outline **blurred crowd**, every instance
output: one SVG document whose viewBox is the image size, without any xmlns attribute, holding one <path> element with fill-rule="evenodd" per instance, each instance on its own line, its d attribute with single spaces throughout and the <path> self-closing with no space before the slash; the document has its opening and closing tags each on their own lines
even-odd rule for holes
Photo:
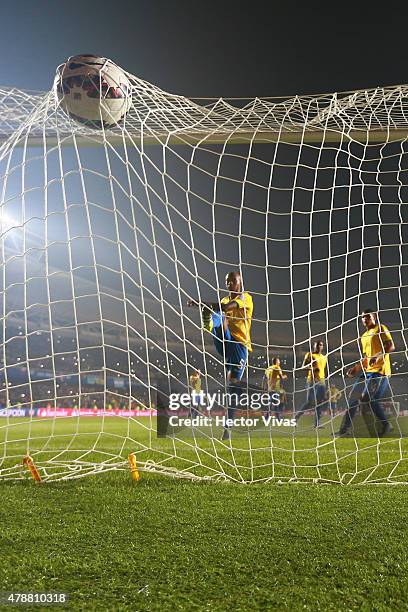
<svg viewBox="0 0 408 612">
<path fill-rule="evenodd" d="M 182 344 L 178 347 L 164 347 L 151 343 L 136 343 L 129 349 L 122 343 L 122 348 L 111 346 L 78 346 L 78 337 L 74 335 L 53 335 L 40 331 L 27 335 L 19 328 L 9 330 L 9 339 L 3 342 L 0 357 L 0 407 L 22 406 L 41 407 L 49 405 L 62 408 L 137 409 L 143 407 L 154 407 L 154 395 L 151 390 L 170 377 L 178 381 L 188 389 L 191 384 L 190 375 L 200 369 L 201 384 L 203 389 L 213 391 L 223 386 L 225 378 L 222 362 L 210 350 L 203 355 L 198 347 L 187 352 Z M 289 410 L 300 400 L 305 384 L 305 372 L 299 367 L 301 350 L 305 347 L 299 347 L 299 357 L 290 349 L 280 351 L 279 358 L 282 371 L 287 377 L 281 381 L 281 404 Z M 271 352 L 257 348 L 251 356 L 248 371 L 248 379 L 252 385 L 262 388 L 266 369 L 272 364 Z M 408 410 L 405 355 L 395 354 L 392 358 L 393 373 L 392 384 L 399 402 Z M 345 380 L 343 376 L 344 363 L 340 354 L 329 355 L 329 374 L 328 395 L 333 386 L 332 396 L 345 391 Z"/>
</svg>

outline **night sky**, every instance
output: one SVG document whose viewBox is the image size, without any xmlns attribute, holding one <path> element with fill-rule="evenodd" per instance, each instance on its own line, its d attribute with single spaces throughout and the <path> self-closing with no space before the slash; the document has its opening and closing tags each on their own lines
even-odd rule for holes
<svg viewBox="0 0 408 612">
<path fill-rule="evenodd" d="M 94 53 L 111 58 L 128 71 L 166 90 L 190 96 L 231 97 L 279 96 L 356 89 L 407 82 L 406 51 L 406 24 L 397 11 L 364 11 L 359 8 L 335 10 L 321 9 L 317 12 L 303 3 L 293 2 L 284 7 L 272 2 L 197 2 L 148 0 L 119 1 L 110 6 L 91 0 L 87 2 L 40 0 L 35 2 L 3 0 L 1 4 L 0 84 L 27 89 L 45 90 L 50 87 L 56 66 L 69 56 L 79 53 Z"/>
</svg>

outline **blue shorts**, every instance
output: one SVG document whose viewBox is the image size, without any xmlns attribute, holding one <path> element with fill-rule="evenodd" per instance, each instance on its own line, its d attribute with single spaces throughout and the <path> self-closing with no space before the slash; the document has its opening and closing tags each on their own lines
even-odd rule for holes
<svg viewBox="0 0 408 612">
<path fill-rule="evenodd" d="M 388 377 L 379 373 L 373 372 L 364 372 L 353 385 L 347 399 L 347 409 L 340 429 L 340 433 L 344 433 L 350 429 L 360 401 L 369 404 L 374 415 L 384 423 L 388 421 L 381 403 L 380 400 L 387 398 L 392 399 L 392 391 L 390 386 Z"/>
<path fill-rule="evenodd" d="M 213 313 L 212 316 L 213 327 L 212 331 L 215 347 L 218 353 L 223 356 L 226 370 L 234 378 L 241 380 L 247 364 L 248 356 L 248 350 L 246 346 L 234 339 L 229 329 L 224 332 L 223 327 L 224 314 L 217 313 Z"/>
<path fill-rule="evenodd" d="M 392 399 L 392 391 L 389 382 L 389 378 L 386 376 L 376 372 L 364 372 L 353 385 L 349 394 L 348 399 L 349 406 L 351 406 L 359 401 L 368 402 L 387 398 Z"/>
<path fill-rule="evenodd" d="M 325 382 L 307 382 L 307 394 L 306 403 L 311 406 L 319 405 L 325 402 L 326 396 L 326 386 Z"/>
<path fill-rule="evenodd" d="M 326 385 L 324 381 L 308 381 L 306 386 L 307 392 L 306 402 L 302 406 L 300 410 L 296 412 L 296 418 L 299 419 L 307 410 L 314 409 L 315 413 L 315 425 L 318 426 L 320 422 L 320 418 L 322 410 L 327 405 L 326 394 Z"/>
</svg>

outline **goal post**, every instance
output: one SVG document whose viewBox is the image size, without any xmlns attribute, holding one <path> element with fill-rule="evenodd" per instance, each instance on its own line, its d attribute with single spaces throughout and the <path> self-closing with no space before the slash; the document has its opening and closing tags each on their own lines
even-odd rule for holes
<svg viewBox="0 0 408 612">
<path fill-rule="evenodd" d="M 42 482 L 132 468 L 133 476 L 149 472 L 196 480 L 206 479 L 248 482 L 402 483 L 407 481 L 407 309 L 408 85 L 342 93 L 247 100 L 196 100 L 168 93 L 127 73 L 132 103 L 122 122 L 109 127 L 82 125 L 63 110 L 55 90 L 43 93 L 0 88 L 0 254 L 1 258 L 0 479 L 28 478 L 33 464 Z M 233 406 L 225 362 L 203 317 L 203 304 L 209 302 L 215 316 L 227 292 L 225 276 L 238 271 L 254 306 L 251 330 L 251 347 L 239 390 L 247 393 L 247 405 Z M 352 407 L 351 390 L 359 374 L 348 378 L 345 373 L 363 360 L 361 313 L 368 308 L 376 314 L 382 354 L 391 334 L 394 350 L 387 356 L 392 374 L 379 362 L 378 370 L 389 385 L 381 391 L 363 375 L 361 383 L 369 397 L 370 427 L 365 426 L 364 414 L 357 411 L 346 434 L 336 437 Z M 321 340 L 327 363 L 319 384 L 314 384 L 315 344 Z M 386 403 L 387 433 L 382 432 L 377 401 Z M 238 416 L 225 437 L 225 417 Z M 218 340 L 225 343 L 225 329 Z"/>
</svg>

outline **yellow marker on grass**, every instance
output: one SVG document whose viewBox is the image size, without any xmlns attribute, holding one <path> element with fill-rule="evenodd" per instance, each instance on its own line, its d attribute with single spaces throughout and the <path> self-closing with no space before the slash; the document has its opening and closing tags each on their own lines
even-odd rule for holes
<svg viewBox="0 0 408 612">
<path fill-rule="evenodd" d="M 133 480 L 138 481 L 140 480 L 140 474 L 138 469 L 136 460 L 135 453 L 130 453 L 128 457 L 129 464 L 130 466 L 131 476 Z"/>
<path fill-rule="evenodd" d="M 40 474 L 34 463 L 32 458 L 30 455 L 26 455 L 23 459 L 23 465 L 27 466 L 33 478 L 36 482 L 42 482 L 42 479 Z"/>
</svg>

